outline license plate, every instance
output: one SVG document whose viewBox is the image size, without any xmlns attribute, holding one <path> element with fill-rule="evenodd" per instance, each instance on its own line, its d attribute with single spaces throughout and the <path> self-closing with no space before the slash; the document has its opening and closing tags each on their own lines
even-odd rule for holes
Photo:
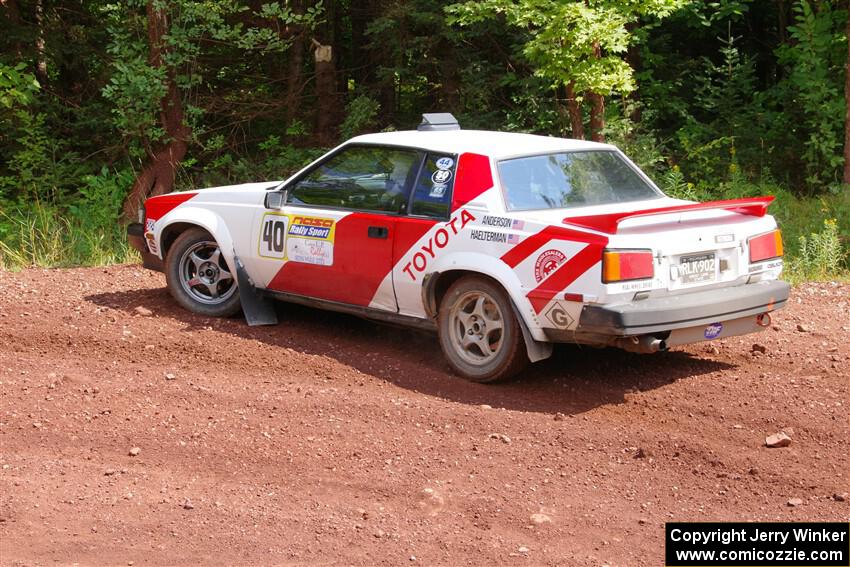
<svg viewBox="0 0 850 567">
<path fill-rule="evenodd" d="M 716 261 L 714 254 L 703 254 L 693 256 L 681 257 L 678 268 L 682 284 L 686 284 L 715 281 Z"/>
</svg>

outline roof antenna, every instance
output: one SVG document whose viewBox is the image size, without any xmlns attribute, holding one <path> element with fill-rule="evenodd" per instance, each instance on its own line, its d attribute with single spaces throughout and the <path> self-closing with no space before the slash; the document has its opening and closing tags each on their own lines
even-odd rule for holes
<svg viewBox="0 0 850 567">
<path fill-rule="evenodd" d="M 450 113 L 426 113 L 422 115 L 422 121 L 417 128 L 418 131 L 437 131 L 460 130 L 459 124 L 456 118 Z"/>
</svg>

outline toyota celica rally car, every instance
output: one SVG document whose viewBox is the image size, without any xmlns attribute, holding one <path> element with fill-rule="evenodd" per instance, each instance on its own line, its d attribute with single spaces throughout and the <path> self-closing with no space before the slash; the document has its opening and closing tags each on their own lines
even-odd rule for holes
<svg viewBox="0 0 850 567">
<path fill-rule="evenodd" d="M 765 213 L 772 197 L 696 203 L 669 198 L 614 145 L 515 133 L 461 130 L 450 114 L 425 115 L 419 130 L 362 135 L 347 141 L 283 182 L 254 183 L 167 194 L 148 199 L 128 234 L 147 267 L 164 271 L 171 295 L 187 310 L 209 316 L 230 316 L 242 309 L 250 325 L 276 323 L 273 298 L 435 331 L 450 368 L 467 379 L 484 382 L 505 378 L 552 353 L 553 343 L 574 343 L 650 354 L 675 346 L 761 331 L 770 325 L 770 312 L 785 306 L 790 286 L 777 279 L 783 267 L 783 243 L 774 218 Z"/>
</svg>

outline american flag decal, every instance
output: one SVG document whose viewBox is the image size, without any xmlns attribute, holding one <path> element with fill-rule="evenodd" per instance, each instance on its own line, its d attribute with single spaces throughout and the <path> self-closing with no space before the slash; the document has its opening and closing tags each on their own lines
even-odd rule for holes
<svg viewBox="0 0 850 567">
<path fill-rule="evenodd" d="M 512 228 L 516 230 L 523 230 L 524 228 L 524 221 L 522 220 L 513 220 L 512 223 Z"/>
<path fill-rule="evenodd" d="M 518 235 L 509 234 L 507 238 L 507 244 L 511 244 L 515 245 L 520 243 L 521 237 Z M 518 221 L 513 221 L 516 222 Z"/>
</svg>

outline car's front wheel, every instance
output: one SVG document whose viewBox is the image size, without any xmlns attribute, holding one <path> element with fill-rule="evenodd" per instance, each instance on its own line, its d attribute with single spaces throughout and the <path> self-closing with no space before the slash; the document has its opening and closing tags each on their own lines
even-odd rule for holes
<svg viewBox="0 0 850 567">
<path fill-rule="evenodd" d="M 441 302 L 439 312 L 439 338 L 442 349 L 453 370 L 465 378 L 477 382 L 491 382 L 508 378 L 521 371 L 528 363 L 520 326 L 509 298 L 501 287 L 490 279 L 474 276 L 465 276 L 455 282 L 447 291 Z"/>
<path fill-rule="evenodd" d="M 166 279 L 170 293 L 180 305 L 190 311 L 207 316 L 222 317 L 233 315 L 240 310 L 240 301 L 235 274 L 222 255 L 218 244 L 205 230 L 195 228 L 187 230 L 178 237 L 169 250 L 166 259 Z"/>
</svg>

